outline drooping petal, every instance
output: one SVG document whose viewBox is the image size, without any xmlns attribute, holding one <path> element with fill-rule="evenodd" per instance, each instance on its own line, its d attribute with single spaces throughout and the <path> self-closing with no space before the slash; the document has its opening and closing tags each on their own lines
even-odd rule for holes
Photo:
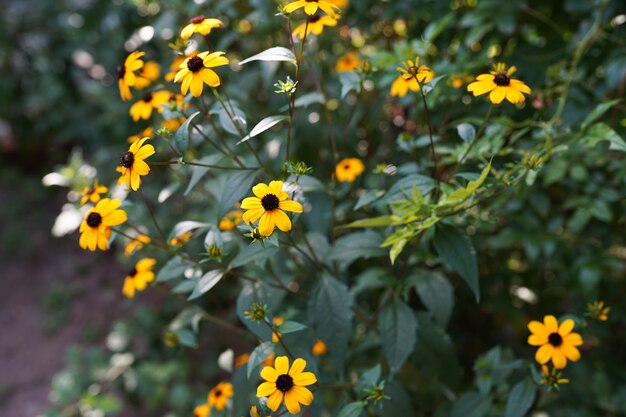
<svg viewBox="0 0 626 417">
<path fill-rule="evenodd" d="M 307 3 L 306 0 L 300 0 L 287 4 L 283 9 L 285 13 L 291 13 L 296 10 L 300 8 L 305 7 Z"/>
<path fill-rule="evenodd" d="M 131 171 L 130 175 L 131 179 L 131 186 L 132 190 L 137 191 L 139 188 L 141 184 L 141 180 L 140 176 L 136 171 L 132 170 Z"/>
<path fill-rule="evenodd" d="M 274 220 L 276 225 L 281 231 L 286 232 L 290 231 L 292 227 L 291 221 L 287 214 L 283 211 L 279 210 L 274 210 L 272 216 Z"/>
<path fill-rule="evenodd" d="M 293 393 L 293 390 L 290 390 L 285 393 L 284 400 L 287 410 L 292 414 L 297 414 L 299 413 L 301 409 L 300 404 L 299 404 L 297 395 Z"/>
<path fill-rule="evenodd" d="M 203 88 L 203 82 L 201 77 L 197 75 L 193 75 L 192 74 L 190 87 L 192 96 L 197 97 L 198 97 L 202 94 Z"/>
<path fill-rule="evenodd" d="M 289 360 L 287 356 L 280 356 L 275 359 L 274 365 L 275 369 L 279 376 L 280 375 L 287 374 L 289 370 Z"/>
<path fill-rule="evenodd" d="M 309 405 L 313 402 L 314 397 L 310 390 L 304 387 L 299 386 L 295 386 L 289 391 L 294 394 L 299 402 L 305 405 Z"/>
<path fill-rule="evenodd" d="M 561 323 L 558 329 L 558 333 L 560 336 L 564 337 L 571 333 L 575 325 L 575 321 L 571 319 L 567 319 Z"/>
<path fill-rule="evenodd" d="M 276 387 L 275 383 L 271 382 L 265 382 L 261 384 L 260 384 L 258 388 L 257 389 L 257 397 L 264 397 L 269 396 L 277 390 Z"/>
<path fill-rule="evenodd" d="M 521 81 L 513 79 L 511 80 L 510 81 L 510 86 L 523 93 L 530 94 L 531 94 L 531 89 L 526 84 Z"/>
<path fill-rule="evenodd" d="M 525 98 L 522 93 L 521 93 L 515 89 L 510 86 L 506 88 L 506 99 L 513 104 L 521 103 L 525 101 Z"/>
<path fill-rule="evenodd" d="M 260 374 L 262 378 L 269 382 L 275 382 L 277 379 L 279 375 L 273 367 L 269 366 L 265 366 L 261 372 Z"/>
<path fill-rule="evenodd" d="M 273 412 L 277 411 L 280 406 L 283 399 L 283 394 L 280 390 L 276 390 L 269 396 L 268 400 L 267 405 Z"/>
<path fill-rule="evenodd" d="M 506 88 L 498 86 L 490 92 L 489 98 L 490 100 L 493 104 L 497 104 L 501 103 L 504 99 L 506 95 Z"/>
<path fill-rule="evenodd" d="M 564 354 L 560 349 L 556 348 L 553 352 L 552 357 L 552 362 L 555 368 L 560 369 L 561 369 L 565 368 L 567 364 L 567 360 Z"/>
<path fill-rule="evenodd" d="M 295 385 L 300 386 L 308 386 L 313 384 L 317 382 L 317 379 L 314 373 L 310 372 L 303 372 L 292 378 L 294 379 L 294 383 Z"/>
<path fill-rule="evenodd" d="M 295 377 L 300 374 L 301 374 L 304 369 L 306 366 L 306 362 L 304 359 L 298 358 L 296 359 L 295 359 L 288 374 L 293 377 Z"/>
<path fill-rule="evenodd" d="M 273 212 L 265 212 L 261 218 L 258 226 L 259 230 L 259 234 L 262 236 L 270 236 L 274 230 L 276 225 L 275 221 L 275 217 Z"/>
<path fill-rule="evenodd" d="M 135 160 L 143 160 L 154 154 L 155 154 L 155 149 L 153 145 L 148 144 L 141 147 L 135 154 Z"/>
<path fill-rule="evenodd" d="M 203 82 L 210 86 L 211 87 L 216 87 L 220 85 L 220 79 L 218 75 L 212 70 L 205 68 L 200 71 L 199 76 Z"/>
<path fill-rule="evenodd" d="M 142 160 L 138 159 L 134 162 L 133 169 L 140 175 L 146 175 L 149 173 L 150 169 L 148 165 Z"/>
<path fill-rule="evenodd" d="M 581 357 L 580 352 L 577 348 L 571 345 L 565 344 L 563 344 L 560 348 L 562 353 L 571 361 L 574 362 L 578 361 Z"/>
<path fill-rule="evenodd" d="M 310 15 L 314 15 L 316 13 L 319 6 L 320 5 L 316 2 L 306 2 L 306 5 L 304 6 L 304 10 L 306 14 Z"/>
<path fill-rule="evenodd" d="M 535 358 L 538 363 L 543 364 L 547 363 L 550 359 L 552 356 L 554 351 L 554 347 L 553 346 L 549 344 L 545 344 L 538 349 L 535 355 Z"/>
<path fill-rule="evenodd" d="M 181 32 L 180 37 L 183 39 L 188 39 L 193 35 L 196 24 L 189 24 L 183 28 Z"/>
</svg>

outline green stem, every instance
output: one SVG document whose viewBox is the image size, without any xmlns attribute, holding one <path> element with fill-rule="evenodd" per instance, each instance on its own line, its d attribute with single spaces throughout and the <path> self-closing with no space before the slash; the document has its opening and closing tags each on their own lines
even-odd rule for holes
<svg viewBox="0 0 626 417">
<path fill-rule="evenodd" d="M 491 105 L 488 111 L 482 121 L 478 131 L 475 136 L 470 143 L 457 164 L 456 168 L 463 163 L 465 159 L 469 154 L 474 145 L 477 143 L 486 127 L 487 123 L 491 117 L 494 106 L 495 105 Z"/>
<path fill-rule="evenodd" d="M 158 223 L 154 213 L 151 208 L 141 189 L 140 188 L 137 192 L 142 200 L 154 225 L 166 246 L 168 245 L 167 237 L 166 236 Z"/>
<path fill-rule="evenodd" d="M 426 122 L 428 127 L 430 144 L 434 166 L 433 169 L 433 178 L 437 181 L 438 164 L 432 131 L 432 127 L 429 108 L 428 107 L 424 91 L 423 90 L 423 86 L 418 79 L 416 74 L 414 77 L 420 88 L 420 93 L 422 100 L 426 118 Z"/>
</svg>

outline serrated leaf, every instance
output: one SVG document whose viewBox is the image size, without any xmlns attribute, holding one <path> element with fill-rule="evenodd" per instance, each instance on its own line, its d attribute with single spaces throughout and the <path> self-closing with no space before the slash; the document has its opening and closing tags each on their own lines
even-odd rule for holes
<svg viewBox="0 0 626 417">
<path fill-rule="evenodd" d="M 480 294 L 476 253 L 471 241 L 468 237 L 455 227 L 441 223 L 439 223 L 435 230 L 434 245 L 437 252 L 443 263 L 458 273 L 470 287 L 475 297 L 477 303 L 480 299 Z"/>
<path fill-rule="evenodd" d="M 504 417 L 524 417 L 533 405 L 536 395 L 536 387 L 530 378 L 527 378 L 516 384 L 511 391 L 507 400 Z"/>
<path fill-rule="evenodd" d="M 397 299 L 385 307 L 379 317 L 378 324 L 383 352 L 389 365 L 390 371 L 393 374 L 397 373 L 413 351 L 417 340 L 417 330 L 418 324 L 412 309 L 401 300 Z"/>
<path fill-rule="evenodd" d="M 341 409 L 337 416 L 338 417 L 357 417 L 362 414 L 365 406 L 365 402 L 361 401 L 356 401 L 358 402 L 353 402 L 346 405 Z"/>
<path fill-rule="evenodd" d="M 288 119 L 288 117 L 283 115 L 277 115 L 271 116 L 265 118 L 255 125 L 251 132 L 237 143 L 237 145 L 243 143 L 265 131 L 271 128 L 282 121 Z"/>
<path fill-rule="evenodd" d="M 203 275 L 197 282 L 192 293 L 187 300 L 192 300 L 197 298 L 201 296 L 213 288 L 224 276 L 224 272 L 220 270 L 211 270 Z"/>
<path fill-rule="evenodd" d="M 191 178 L 184 194 L 186 197 L 193 188 L 211 168 L 201 166 L 189 165 L 191 168 Z M 216 164 L 222 159 L 222 155 L 216 155 L 211 155 L 205 156 L 194 162 L 210 165 Z"/>
<path fill-rule="evenodd" d="M 250 62 L 255 61 L 280 61 L 291 62 L 295 64 L 295 57 L 292 51 L 286 48 L 282 47 L 272 47 L 239 62 L 240 65 L 244 65 Z"/>
<path fill-rule="evenodd" d="M 178 129 L 174 135 L 172 139 L 172 144 L 178 153 L 182 155 L 186 152 L 189 146 L 190 136 L 190 124 L 195 117 L 201 112 L 197 111 L 189 116 L 185 121 Z"/>
<path fill-rule="evenodd" d="M 462 123 L 457 126 L 457 132 L 459 136 L 462 140 L 466 142 L 470 142 L 475 138 L 476 132 L 474 126 L 468 123 Z"/>
<path fill-rule="evenodd" d="M 266 359 L 274 352 L 274 345 L 271 341 L 269 342 L 265 342 L 256 347 L 252 352 L 249 358 L 247 365 L 247 376 L 249 380 L 250 377 L 255 368 L 256 368 Z"/>
<path fill-rule="evenodd" d="M 434 317 L 438 324 L 445 328 L 451 315 L 454 301 L 453 288 L 447 278 L 436 272 L 428 272 L 417 275 L 411 276 L 408 280 L 409 285 L 413 286 L 420 299 Z"/>
</svg>

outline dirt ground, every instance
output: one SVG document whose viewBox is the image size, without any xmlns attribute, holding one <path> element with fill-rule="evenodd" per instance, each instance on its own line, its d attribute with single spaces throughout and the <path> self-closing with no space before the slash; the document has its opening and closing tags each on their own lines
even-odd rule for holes
<svg viewBox="0 0 626 417">
<path fill-rule="evenodd" d="M 55 238 L 50 235 L 50 230 L 63 199 L 62 190 L 60 196 L 47 204 L 20 208 L 22 214 L 11 227 L 6 210 L 0 212 L 0 241 L 0 330 L 0 416 L 13 417 L 36 417 L 49 405 L 48 395 L 51 378 L 64 367 L 65 349 L 71 345 L 87 346 L 102 343 L 109 325 L 114 319 L 123 315 L 128 306 L 120 296 L 122 268 L 114 262 L 110 253 L 90 253 L 79 249 L 77 235 Z M 13 237 L 8 229 L 22 231 L 23 238 L 32 240 L 27 250 L 10 251 Z M 19 201 L 20 190 L 6 188 L 0 182 L 0 205 L 6 207 L 7 203 Z"/>
</svg>

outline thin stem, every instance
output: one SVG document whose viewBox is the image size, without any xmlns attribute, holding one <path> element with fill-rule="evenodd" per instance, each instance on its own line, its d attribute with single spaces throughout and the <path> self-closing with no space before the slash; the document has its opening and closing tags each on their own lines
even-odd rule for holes
<svg viewBox="0 0 626 417">
<path fill-rule="evenodd" d="M 158 223 L 154 213 L 151 208 L 141 189 L 137 191 L 141 198 L 144 203 L 145 206 L 154 225 L 166 246 L 168 244 L 166 236 Z"/>
<path fill-rule="evenodd" d="M 437 178 L 438 166 L 436 152 L 433 138 L 431 120 L 430 113 L 425 96 L 425 94 L 423 90 L 423 86 L 418 79 L 416 74 L 414 77 L 420 88 L 420 95 L 421 95 L 426 117 L 426 122 L 428 127 L 430 144 L 433 160 L 434 165 L 433 172 L 433 178 L 438 181 Z"/>
<path fill-rule="evenodd" d="M 294 355 L 290 352 L 288 348 L 282 339 L 282 337 L 279 332 L 274 330 L 273 326 L 267 321 L 263 320 L 265 324 L 269 327 L 272 332 L 272 335 L 276 334 L 278 341 L 288 355 L 292 360 L 296 360 L 295 359 Z"/>
<path fill-rule="evenodd" d="M 256 170 L 261 168 L 259 167 L 238 167 L 207 164 L 194 161 L 184 161 L 174 160 L 172 161 L 156 161 L 148 163 L 151 166 L 157 166 L 180 165 L 188 165 L 204 167 L 217 169 L 228 170 Z"/>
<path fill-rule="evenodd" d="M 456 168 L 463 163 L 465 159 L 468 155 L 473 147 L 477 142 L 480 138 L 492 114 L 493 109 L 495 105 L 491 105 L 482 122 L 480 126 L 478 131 L 463 154 L 458 163 Z"/>
</svg>

